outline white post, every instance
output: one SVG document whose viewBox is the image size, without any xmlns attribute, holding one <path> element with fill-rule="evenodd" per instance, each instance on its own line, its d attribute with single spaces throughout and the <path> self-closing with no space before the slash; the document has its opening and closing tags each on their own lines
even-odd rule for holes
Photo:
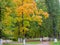
<svg viewBox="0 0 60 45">
<path fill-rule="evenodd" d="M 60 4 L 60 0 L 59 0 L 59 4 Z"/>
<path fill-rule="evenodd" d="M 57 38 L 54 38 L 54 42 L 56 43 L 58 41 Z"/>
<path fill-rule="evenodd" d="M 0 45 L 3 45 L 2 40 L 1 38 L 0 41 Z"/>
<path fill-rule="evenodd" d="M 26 45 L 26 41 L 24 37 L 23 41 L 23 45 Z"/>
</svg>

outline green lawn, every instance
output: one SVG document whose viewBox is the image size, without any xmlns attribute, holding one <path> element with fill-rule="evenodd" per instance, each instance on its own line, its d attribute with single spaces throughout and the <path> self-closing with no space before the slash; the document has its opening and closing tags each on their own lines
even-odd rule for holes
<svg viewBox="0 0 60 45">
<path fill-rule="evenodd" d="M 3 44 L 6 45 L 23 45 L 21 44 Z"/>
<path fill-rule="evenodd" d="M 40 41 L 36 41 L 38 42 L 27 42 L 27 44 L 40 44 Z"/>
<path fill-rule="evenodd" d="M 26 44 L 39 44 L 41 42 L 38 41 L 36 42 L 26 42 Z M 21 44 L 3 44 L 6 45 L 23 45 Z"/>
<path fill-rule="evenodd" d="M 53 41 L 49 42 L 52 44 L 50 45 L 60 45 L 60 41 L 59 41 L 55 43 Z"/>
</svg>

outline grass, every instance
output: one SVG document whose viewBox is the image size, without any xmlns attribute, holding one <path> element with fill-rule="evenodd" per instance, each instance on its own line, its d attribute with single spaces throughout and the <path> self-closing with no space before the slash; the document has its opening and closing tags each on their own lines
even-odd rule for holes
<svg viewBox="0 0 60 45">
<path fill-rule="evenodd" d="M 56 43 L 52 41 L 51 42 L 50 41 L 51 45 L 60 45 L 60 41 L 56 42 Z"/>
<path fill-rule="evenodd" d="M 35 41 L 37 42 L 27 42 L 27 44 L 40 44 L 40 41 Z"/>
<path fill-rule="evenodd" d="M 20 44 L 16 43 L 18 44 L 14 44 L 10 43 L 12 44 L 6 43 L 8 44 L 2 44 L 5 45 L 23 45 L 19 43 Z"/>
<path fill-rule="evenodd" d="M 23 45 L 21 44 L 3 44 L 6 45 Z"/>
<path fill-rule="evenodd" d="M 37 41 L 35 42 L 26 42 L 26 44 L 39 44 L 41 42 Z M 3 44 L 6 45 L 23 45 L 21 44 Z"/>
</svg>

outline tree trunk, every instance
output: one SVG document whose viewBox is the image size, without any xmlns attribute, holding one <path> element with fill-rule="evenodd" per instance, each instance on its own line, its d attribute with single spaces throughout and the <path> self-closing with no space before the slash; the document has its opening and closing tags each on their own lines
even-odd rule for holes
<svg viewBox="0 0 60 45">
<path fill-rule="evenodd" d="M 23 45 L 26 45 L 26 39 L 24 37 L 23 41 Z"/>
<path fill-rule="evenodd" d="M 22 38 L 18 38 L 18 42 L 21 43 L 22 42 Z"/>
<path fill-rule="evenodd" d="M 0 45 L 3 45 L 2 40 L 1 38 L 0 41 Z"/>
</svg>

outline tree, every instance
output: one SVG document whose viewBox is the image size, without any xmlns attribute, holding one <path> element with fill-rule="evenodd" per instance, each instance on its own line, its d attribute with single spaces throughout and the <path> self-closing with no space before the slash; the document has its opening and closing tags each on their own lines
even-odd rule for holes
<svg viewBox="0 0 60 45">
<path fill-rule="evenodd" d="M 3 5 L 4 10 L 2 10 L 4 16 L 3 16 L 3 21 L 2 22 L 5 26 L 9 26 L 9 25 L 11 26 L 12 25 L 12 22 L 17 23 L 17 22 L 20 22 L 21 23 L 22 22 L 22 15 L 23 15 L 23 20 L 26 20 L 24 21 L 26 23 L 27 21 L 28 25 L 28 26 L 30 21 L 34 22 L 33 21 L 36 21 L 39 22 L 40 25 L 42 21 L 42 16 L 39 15 L 42 15 L 46 18 L 48 17 L 48 13 L 43 11 L 42 9 L 39 10 L 37 9 L 36 4 L 34 0 L 31 1 L 31 2 L 27 0 L 21 1 L 19 0 L 17 1 L 17 0 L 14 0 L 12 1 L 10 0 L 10 1 L 8 1 L 7 2 L 2 0 L 3 2 L 2 4 L 5 4 L 5 5 Z M 5 3 L 7 3 L 6 5 Z M 15 9 L 14 11 L 13 9 Z M 29 13 L 27 13 L 29 11 Z M 40 19 L 39 21 L 38 19 Z M 24 25 L 26 26 L 25 24 Z M 20 3 L 22 3 L 20 4 Z M 12 4 L 14 4 L 12 5 Z M 21 5 L 21 4 L 23 4 Z M 13 5 L 15 5 L 13 6 Z M 4 6 L 6 6 L 4 7 Z M 32 7 L 32 6 L 34 6 Z M 7 18 L 7 17 L 9 17 Z M 34 5 L 35 4 L 35 5 Z M 21 8 L 22 7 L 22 8 Z M 13 21 L 14 20 L 14 21 Z"/>
<path fill-rule="evenodd" d="M 9 34 L 10 36 L 14 36 L 18 38 L 25 38 L 27 35 L 26 34 L 27 34 L 27 32 L 29 32 L 30 30 L 33 30 L 32 28 L 34 27 L 31 27 L 31 23 L 37 23 L 38 25 L 41 25 L 43 21 L 43 18 L 45 18 L 45 19 L 48 18 L 49 14 L 41 9 L 38 9 L 37 6 L 36 2 L 33 0 L 30 1 L 30 0 L 2 0 L 3 3 L 2 3 L 2 8 L 4 8 L 4 10 L 2 10 L 3 13 L 2 14 L 3 14 L 3 19 L 2 19 L 3 28 L 4 30 L 3 31 L 5 34 Z M 9 32 L 9 33 L 6 32 Z M 8 18 L 7 17 L 8 17 Z M 10 33 L 10 34 L 9 34 Z M 22 36 L 23 35 L 23 36 Z"/>
<path fill-rule="evenodd" d="M 40 37 L 50 36 L 50 33 L 52 33 L 52 26 L 50 16 L 49 14 L 49 18 L 45 20 L 44 18 L 42 23 L 43 24 L 39 26 L 40 32 Z M 46 8 L 48 8 L 45 2 L 45 0 L 38 0 L 36 1 L 38 9 L 42 9 L 44 11 L 48 12 L 48 9 Z M 47 33 L 46 34 L 46 32 L 47 32 Z"/>
<path fill-rule="evenodd" d="M 18 17 L 17 18 L 22 20 L 18 20 L 18 24 L 19 24 L 21 25 L 18 25 L 18 29 L 20 29 L 19 32 L 20 30 L 19 34 L 23 35 L 23 37 L 25 37 L 28 30 L 30 29 L 28 27 L 31 25 L 29 23 L 32 22 L 37 22 L 40 26 L 42 22 L 42 17 L 39 15 L 43 15 L 46 19 L 48 17 L 48 13 L 43 11 L 42 9 L 38 10 L 40 9 L 37 9 L 36 4 L 34 0 L 31 1 L 27 0 L 22 0 L 24 1 L 20 1 L 22 2 L 20 6 L 17 6 L 17 12 L 16 10 L 17 14 Z M 20 22 L 22 22 L 22 26 L 20 23 Z M 25 24 L 27 24 L 28 22 L 28 25 Z M 21 27 L 20 28 L 20 26 L 21 26 Z"/>
<path fill-rule="evenodd" d="M 59 16 L 59 0 L 52 0 L 54 1 L 50 0 L 51 1 L 46 0 L 47 6 L 48 4 L 48 8 L 50 15 L 51 19 L 53 19 L 52 22 L 53 26 L 52 24 L 53 29 L 53 33 L 55 34 L 53 34 L 55 39 L 54 38 L 54 42 L 57 36 L 57 21 L 58 17 L 57 19 L 57 13 Z"/>
</svg>

